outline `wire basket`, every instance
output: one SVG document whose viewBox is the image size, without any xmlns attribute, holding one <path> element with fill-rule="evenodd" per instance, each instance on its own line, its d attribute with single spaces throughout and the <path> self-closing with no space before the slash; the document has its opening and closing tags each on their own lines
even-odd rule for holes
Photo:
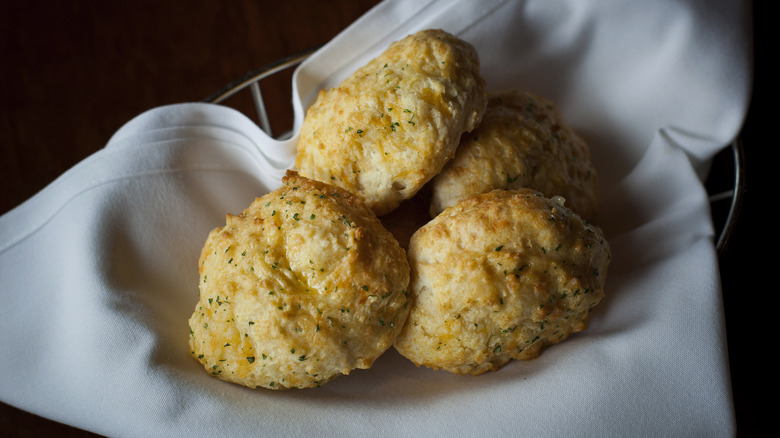
<svg viewBox="0 0 780 438">
<path fill-rule="evenodd" d="M 742 206 L 745 188 L 744 149 L 741 139 L 737 137 L 728 147 L 715 156 L 712 169 L 705 184 L 708 191 L 712 217 L 717 237 L 716 246 L 719 256 L 725 252 L 735 229 Z M 290 136 L 289 132 L 274 136 L 259 83 L 268 77 L 297 66 L 306 59 L 321 46 L 317 46 L 281 59 L 249 72 L 244 76 L 228 84 L 208 97 L 203 101 L 211 103 L 221 104 L 230 97 L 246 89 L 251 93 L 259 126 L 265 133 L 274 138 L 280 139 Z"/>
</svg>

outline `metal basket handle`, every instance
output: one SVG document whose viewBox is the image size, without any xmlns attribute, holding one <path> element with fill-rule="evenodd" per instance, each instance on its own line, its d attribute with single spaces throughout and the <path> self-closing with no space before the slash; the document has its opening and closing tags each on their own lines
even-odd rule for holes
<svg viewBox="0 0 780 438">
<path fill-rule="evenodd" d="M 729 190 L 709 195 L 710 204 L 730 199 L 731 201 L 728 213 L 724 224 L 716 241 L 716 245 L 719 256 L 725 253 L 736 226 L 742 206 L 745 190 L 744 148 L 741 138 L 737 137 L 730 145 L 731 153 L 731 158 L 733 162 L 734 174 L 733 188 Z"/>
<path fill-rule="evenodd" d="M 320 45 L 275 61 L 249 73 L 242 77 L 228 84 L 221 89 L 209 96 L 203 101 L 211 103 L 221 103 L 238 92 L 248 87 L 252 95 L 259 122 L 260 128 L 267 134 L 273 137 L 267 111 L 264 103 L 259 84 L 260 81 L 270 76 L 287 69 L 296 66 L 302 62 L 318 49 Z"/>
</svg>

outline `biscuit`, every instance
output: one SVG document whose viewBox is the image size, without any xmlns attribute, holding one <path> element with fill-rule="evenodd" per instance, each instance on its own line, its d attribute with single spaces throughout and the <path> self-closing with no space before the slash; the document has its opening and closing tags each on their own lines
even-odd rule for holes
<svg viewBox="0 0 780 438">
<path fill-rule="evenodd" d="M 393 210 L 404 200 L 410 198 L 453 157 L 462 133 L 474 129 L 482 118 L 487 102 L 484 79 L 480 76 L 478 54 L 472 45 L 441 30 L 424 30 L 390 44 L 386 51 L 355 72 L 336 88 L 320 91 L 314 104 L 308 109 L 301 128 L 296 154 L 296 168 L 302 176 L 337 185 L 359 195 L 376 214 L 381 216 Z"/>
<path fill-rule="evenodd" d="M 585 222 L 576 213 L 535 191 L 528 189 L 509 191 L 500 189 L 469 198 L 445 210 L 413 235 L 408 250 L 411 272 L 410 292 L 413 305 L 405 326 L 395 343 L 396 350 L 417 365 L 446 370 L 456 374 L 478 374 L 497 369 L 513 359 L 531 359 L 537 357 L 545 346 L 563 341 L 571 334 L 587 328 L 592 308 L 602 299 L 610 256 L 610 249 L 600 229 Z"/>
<path fill-rule="evenodd" d="M 431 183 L 432 197 L 430 213 L 433 217 L 444 209 L 470 196 L 496 189 L 515 189 L 525 187 L 539 191 L 548 197 L 561 196 L 566 199 L 566 205 L 586 219 L 591 217 L 595 210 L 597 202 L 597 174 L 592 164 L 588 145 L 565 122 L 560 112 L 548 99 L 525 92 L 510 90 L 490 94 L 487 111 L 479 127 L 469 134 L 463 136 L 455 157 Z"/>
<path fill-rule="evenodd" d="M 215 229 L 208 235 L 199 260 L 199 300 L 189 321 L 191 352 L 209 373 L 221 379 L 254 388 L 259 386 L 274 389 L 317 387 L 356 368 L 369 368 L 377 357 L 392 345 L 408 314 L 407 295 L 409 266 L 403 249 L 359 198 L 340 188 L 304 178 L 289 170 L 280 188 L 257 199 L 239 215 L 227 215 L 226 225 Z"/>
</svg>

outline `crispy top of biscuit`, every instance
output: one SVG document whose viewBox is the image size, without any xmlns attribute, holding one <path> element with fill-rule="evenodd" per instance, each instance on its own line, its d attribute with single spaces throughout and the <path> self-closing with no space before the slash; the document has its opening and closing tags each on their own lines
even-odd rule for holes
<svg viewBox="0 0 780 438">
<path fill-rule="evenodd" d="M 530 188 L 539 191 L 548 197 L 561 196 L 565 198 L 567 206 L 585 218 L 591 217 L 595 210 L 597 202 L 597 173 L 591 162 L 590 151 L 586 143 L 565 122 L 561 113 L 548 99 L 525 92 L 509 90 L 490 94 L 487 111 L 479 127 L 469 134 L 463 136 L 455 157 L 431 183 L 433 193 L 430 210 L 432 216 L 470 196 L 499 188 L 507 189 Z"/>
<path fill-rule="evenodd" d="M 336 88 L 321 91 L 316 101 L 308 110 L 301 129 L 296 158 L 296 168 L 303 176 L 335 184 L 361 196 L 375 213 L 382 215 L 396 208 L 401 201 L 410 198 L 452 158 L 462 133 L 474 129 L 482 119 L 487 101 L 484 79 L 480 75 L 477 51 L 471 45 L 441 30 L 424 30 L 392 43 L 386 51 L 346 79 Z"/>
<path fill-rule="evenodd" d="M 403 250 L 361 200 L 343 189 L 307 179 L 289 172 L 282 187 L 256 200 L 241 214 L 227 216 L 226 225 L 210 232 L 200 257 L 200 297 L 190 321 L 192 353 L 210 373 L 222 379 L 251 387 L 259 386 L 276 389 L 318 386 L 355 368 L 368 368 L 379 355 L 391 346 L 408 313 L 406 292 L 409 278 L 409 267 Z"/>
</svg>

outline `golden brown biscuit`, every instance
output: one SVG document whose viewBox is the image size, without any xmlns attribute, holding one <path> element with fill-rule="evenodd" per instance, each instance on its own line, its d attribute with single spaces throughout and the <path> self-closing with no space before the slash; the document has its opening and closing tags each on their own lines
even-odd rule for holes
<svg viewBox="0 0 780 438">
<path fill-rule="evenodd" d="M 587 327 L 591 310 L 602 298 L 610 255 L 609 247 L 600 229 L 588 224 L 570 210 L 530 189 L 514 191 L 497 190 L 467 199 L 444 211 L 412 236 L 408 252 L 412 274 L 410 286 L 413 305 L 405 326 L 396 341 L 395 348 L 414 363 L 459 374 L 478 374 L 497 369 L 512 359 L 530 359 L 538 356 L 545 345 L 556 343 Z"/>
<path fill-rule="evenodd" d="M 487 98 L 484 79 L 480 76 L 477 52 L 471 45 L 441 30 L 424 30 L 391 44 L 387 50 L 333 89 L 321 90 L 316 101 L 308 110 L 301 129 L 297 147 L 296 166 L 301 175 L 337 185 L 361 196 L 377 215 L 386 214 L 411 197 L 453 157 L 461 134 L 476 128 L 484 114 Z"/>
<path fill-rule="evenodd" d="M 551 102 L 544 98 L 529 93 L 513 90 L 490 94 L 487 111 L 479 127 L 469 134 L 463 136 L 455 157 L 431 183 L 433 192 L 430 212 L 433 217 L 444 209 L 470 196 L 499 188 L 514 189 L 525 187 L 540 191 L 547 197 L 560 196 L 566 199 L 566 205 L 585 218 L 590 218 L 595 211 L 597 200 L 597 173 L 592 165 L 588 145 L 566 125 L 561 114 Z"/>
<path fill-rule="evenodd" d="M 316 387 L 356 368 L 369 368 L 377 357 L 392 345 L 408 314 L 407 295 L 409 268 L 403 249 L 359 198 L 342 189 L 301 177 L 289 171 L 282 187 L 256 200 L 240 215 L 227 215 L 227 224 L 210 232 L 200 257 L 200 297 L 189 322 L 191 352 L 210 373 L 221 379 L 254 388 L 258 386 L 275 389 Z"/>
</svg>

